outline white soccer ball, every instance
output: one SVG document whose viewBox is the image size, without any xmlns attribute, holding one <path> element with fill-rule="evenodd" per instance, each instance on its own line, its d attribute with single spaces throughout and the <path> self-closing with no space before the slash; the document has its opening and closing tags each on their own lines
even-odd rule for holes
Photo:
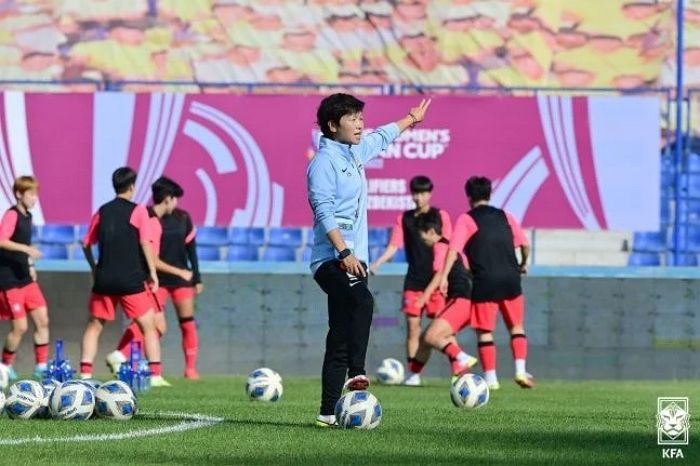
<svg viewBox="0 0 700 466">
<path fill-rule="evenodd" d="M 101 385 L 95 392 L 95 411 L 98 417 L 119 420 L 128 420 L 132 418 L 137 411 L 137 400 L 131 388 L 125 382 L 114 380 Z"/>
<path fill-rule="evenodd" d="M 9 368 L 5 365 L 0 363 L 0 392 L 4 391 L 9 385 Z"/>
<path fill-rule="evenodd" d="M 485 380 L 481 376 L 474 374 L 468 373 L 463 375 L 453 383 L 450 392 L 452 401 L 455 406 L 461 408 L 468 408 L 472 409 L 481 407 L 487 404 L 489 399 L 489 389 Z"/>
<path fill-rule="evenodd" d="M 33 390 L 23 391 L 19 389 L 11 390 L 10 393 L 5 401 L 5 408 L 8 416 L 13 419 L 31 419 L 41 412 L 41 402 L 44 397 L 44 389 L 42 388 L 38 397 Z"/>
<path fill-rule="evenodd" d="M 94 394 L 97 389 L 102 383 L 95 379 L 83 379 L 79 380 L 71 380 L 67 381 L 62 385 L 78 384 L 86 386 Z"/>
<path fill-rule="evenodd" d="M 65 420 L 69 419 L 82 420 L 88 419 L 92 416 L 95 405 L 95 398 L 90 388 L 85 384 L 66 382 L 59 387 L 55 388 L 49 400 L 49 407 L 52 418 Z"/>
<path fill-rule="evenodd" d="M 54 379 L 44 379 L 41 383 L 44 390 L 44 396 L 41 403 L 41 410 L 37 413 L 37 417 L 44 418 L 50 418 L 51 416 L 49 408 L 49 402 L 51 395 L 56 388 L 61 386 L 61 382 Z"/>
<path fill-rule="evenodd" d="M 20 380 L 11 385 L 8 391 L 9 394 L 29 394 L 40 399 L 44 396 L 45 392 L 42 384 L 34 380 Z"/>
<path fill-rule="evenodd" d="M 401 384 L 403 382 L 405 374 L 404 367 L 402 363 L 396 359 L 392 358 L 387 358 L 382 361 L 376 372 L 377 378 L 382 384 L 393 385 Z"/>
<path fill-rule="evenodd" d="M 279 400 L 283 393 L 282 377 L 272 369 L 266 368 L 261 368 L 255 370 L 249 374 L 246 386 L 246 392 L 251 400 L 258 401 L 266 401 L 275 402 Z"/>
<path fill-rule="evenodd" d="M 335 416 L 339 426 L 343 428 L 350 428 L 371 430 L 375 428 L 380 424 L 382 416 L 382 409 L 381 405 L 375 396 L 367 391 L 354 391 L 346 394 L 337 401 L 335 408 Z"/>
</svg>

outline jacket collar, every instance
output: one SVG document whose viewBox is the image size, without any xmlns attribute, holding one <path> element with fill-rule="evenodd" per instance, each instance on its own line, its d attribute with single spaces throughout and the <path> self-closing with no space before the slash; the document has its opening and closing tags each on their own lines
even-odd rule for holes
<svg viewBox="0 0 700 466">
<path fill-rule="evenodd" d="M 331 153 L 341 155 L 346 158 L 351 159 L 351 145 L 345 143 L 341 143 L 329 138 L 322 136 L 319 143 L 319 149 L 328 149 Z"/>
</svg>

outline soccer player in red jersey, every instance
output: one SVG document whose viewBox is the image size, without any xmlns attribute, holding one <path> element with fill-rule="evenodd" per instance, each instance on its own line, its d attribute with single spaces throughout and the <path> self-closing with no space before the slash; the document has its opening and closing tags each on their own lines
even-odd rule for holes
<svg viewBox="0 0 700 466">
<path fill-rule="evenodd" d="M 431 206 L 430 201 L 433 189 L 433 182 L 427 176 L 416 176 L 410 180 L 410 190 L 416 208 L 401 213 L 397 218 L 388 247 L 384 252 L 370 267 L 370 272 L 376 274 L 380 266 L 391 259 L 401 247 L 405 248 L 408 267 L 403 289 L 403 306 L 402 310 L 406 317 L 406 345 L 407 361 L 410 366 L 418 348 L 421 331 L 421 317 L 424 313 L 429 318 L 433 318 L 439 310 L 444 309 L 445 303 L 443 295 L 436 289 L 429 299 L 420 305 L 416 305 L 433 276 L 432 266 L 434 257 L 433 250 L 422 240 L 416 228 L 416 219 L 420 214 L 435 213 L 440 224 L 442 235 L 449 239 L 452 227 L 449 215 L 446 211 Z M 419 374 L 415 373 L 405 379 L 404 385 L 417 386 L 421 383 Z"/>
<path fill-rule="evenodd" d="M 515 363 L 515 382 L 523 388 L 531 388 L 535 385 L 532 376 L 526 372 L 527 340 L 524 330 L 524 298 L 521 285 L 521 275 L 527 273 L 527 261 L 529 253 L 528 241 L 518 222 L 511 214 L 489 205 L 491 193 L 491 181 L 484 177 L 470 177 L 464 187 L 472 210 L 458 217 L 449 247 L 449 251 L 441 278 L 441 289 L 446 289 L 448 275 L 460 252 L 466 254 L 472 274 L 472 320 L 470 325 L 478 331 L 479 356 L 485 373 L 485 380 L 491 389 L 498 389 L 499 385 L 496 373 L 496 349 L 493 338 L 499 308 L 511 336 L 511 348 Z M 515 253 L 516 248 L 520 248 L 521 258 L 519 263 Z"/>
<path fill-rule="evenodd" d="M 155 262 L 159 280 L 159 288 L 156 294 L 161 311 L 156 314 L 158 329 L 162 336 L 167 328 L 163 312 L 168 296 L 172 299 L 177 313 L 183 338 L 183 351 L 185 355 L 185 377 L 191 379 L 199 379 L 196 367 L 196 362 L 198 347 L 197 329 L 194 320 L 194 296 L 203 290 L 196 253 L 195 235 L 196 231 L 189 215 L 186 211 L 177 208 L 178 200 L 185 193 L 179 184 L 168 178 L 162 176 L 152 184 L 152 192 L 154 205 L 148 209 L 154 232 L 154 250 L 159 251 Z M 118 350 L 108 355 L 108 364 L 114 371 L 118 370 L 119 365 L 129 357 L 131 341 L 140 341 L 142 337 L 137 323 L 132 323 L 125 332 L 118 346 Z"/>
<path fill-rule="evenodd" d="M 477 363 L 477 359 L 462 350 L 455 337 L 460 330 L 469 324 L 471 313 L 471 283 L 464 254 L 460 253 L 447 277 L 448 282 L 447 299 L 444 307 L 438 311 L 433 320 L 423 333 L 415 356 L 409 363 L 409 377 L 419 376 L 428 360 L 432 347 L 440 351 L 450 360 L 453 376 L 458 376 L 466 372 Z M 448 251 L 449 241 L 442 235 L 440 215 L 435 211 L 429 211 L 418 216 L 415 223 L 416 228 L 423 242 L 433 249 L 434 260 L 432 266 L 434 273 L 433 278 L 417 301 L 417 305 L 424 305 L 439 288 L 442 270 Z"/>
<path fill-rule="evenodd" d="M 97 352 L 99 341 L 105 322 L 115 320 L 115 307 L 120 304 L 127 318 L 137 322 L 144 336 L 145 350 L 151 373 L 151 385 L 155 387 L 164 385 L 161 370 L 161 350 L 155 316 L 156 306 L 152 293 L 157 292 L 158 286 L 147 208 L 131 202 L 135 191 L 136 172 L 128 167 L 121 167 L 112 174 L 112 181 L 116 194 L 115 199 L 101 206 L 93 216 L 83 243 L 83 250 L 92 271 L 94 280 L 89 303 L 90 317 L 83 336 L 80 372 L 81 378 L 91 378 L 93 362 Z M 91 248 L 96 243 L 99 249 L 99 260 L 95 263 Z"/>
<path fill-rule="evenodd" d="M 6 338 L 2 354 L 2 363 L 10 368 L 10 379 L 15 380 L 17 376 L 13 366 L 16 352 L 23 336 L 28 329 L 27 315 L 31 316 L 35 329 L 33 336 L 36 366 L 34 374 L 36 378 L 42 378 L 48 362 L 49 323 L 47 303 L 37 282 L 37 276 L 32 260 L 40 257 L 42 253 L 35 247 L 31 246 L 32 224 L 32 216 L 30 212 L 38 200 L 38 182 L 33 176 L 20 176 L 15 181 L 13 187 L 16 203 L 6 211 L 0 223 L 0 320 L 11 320 L 11 329 Z"/>
</svg>

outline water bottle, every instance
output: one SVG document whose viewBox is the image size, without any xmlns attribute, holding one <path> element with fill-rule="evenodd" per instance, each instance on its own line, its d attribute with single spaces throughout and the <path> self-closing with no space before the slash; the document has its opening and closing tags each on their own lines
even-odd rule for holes
<svg viewBox="0 0 700 466">
<path fill-rule="evenodd" d="M 139 368 L 141 360 L 141 347 L 139 342 L 132 341 L 131 344 L 130 370 L 130 377 L 131 381 L 130 385 L 132 389 L 135 393 L 141 391 L 141 378 Z"/>
<path fill-rule="evenodd" d="M 148 391 L 151 387 L 150 382 L 151 372 L 149 366 L 148 360 L 142 359 L 139 365 L 139 374 L 141 385 L 141 391 Z"/>
<path fill-rule="evenodd" d="M 119 380 L 125 383 L 131 387 L 132 385 L 132 380 L 130 366 L 128 362 L 125 362 L 120 365 L 117 376 Z"/>
</svg>

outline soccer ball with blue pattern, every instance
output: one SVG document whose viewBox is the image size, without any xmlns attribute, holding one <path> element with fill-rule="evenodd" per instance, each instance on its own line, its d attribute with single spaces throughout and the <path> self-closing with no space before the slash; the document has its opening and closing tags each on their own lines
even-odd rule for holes
<svg viewBox="0 0 700 466">
<path fill-rule="evenodd" d="M 463 375 L 453 383 L 450 393 L 453 404 L 457 407 L 462 408 L 468 408 L 472 409 L 481 407 L 487 404 L 489 399 L 489 389 L 485 380 L 479 375 L 467 373 Z"/>
<path fill-rule="evenodd" d="M 45 393 L 42 384 L 34 380 L 20 380 L 11 385 L 8 391 L 9 394 L 30 394 L 38 398 L 42 399 Z"/>
<path fill-rule="evenodd" d="M 377 378 L 382 384 L 391 385 L 397 385 L 402 383 L 404 379 L 404 367 L 401 362 L 393 358 L 387 358 L 382 361 L 376 372 Z"/>
<path fill-rule="evenodd" d="M 56 388 L 61 386 L 61 382 L 50 378 L 42 380 L 41 384 L 44 390 L 44 396 L 41 403 L 41 408 L 35 417 L 44 418 L 50 418 L 51 416 L 49 408 L 49 402 L 51 395 Z"/>
<path fill-rule="evenodd" d="M 338 425 L 343 428 L 349 428 L 370 430 L 375 428 L 380 424 L 382 417 L 382 407 L 376 397 L 367 391 L 354 391 L 346 394 L 337 401 L 335 408 L 335 414 Z"/>
<path fill-rule="evenodd" d="M 121 381 L 115 380 L 101 385 L 95 392 L 95 411 L 98 417 L 117 420 L 128 420 L 132 418 L 137 411 L 137 400 L 131 388 L 125 383 Z"/>
<path fill-rule="evenodd" d="M 64 382 L 64 385 L 76 384 L 80 384 L 85 386 L 90 389 L 94 396 L 96 391 L 102 383 L 95 379 L 84 379 L 82 380 L 71 380 Z"/>
<path fill-rule="evenodd" d="M 55 388 L 49 400 L 49 408 L 51 415 L 54 419 L 69 420 L 67 419 L 82 420 L 87 420 L 92 416 L 95 405 L 95 398 L 91 389 L 85 384 L 65 382 L 59 387 Z"/>
<path fill-rule="evenodd" d="M 261 368 L 253 371 L 249 374 L 246 385 L 246 392 L 251 400 L 256 401 L 265 401 L 274 402 L 279 401 L 283 393 L 282 377 L 272 369 L 266 368 Z"/>
<path fill-rule="evenodd" d="M 30 419 L 41 413 L 41 406 L 44 396 L 44 390 L 41 384 L 32 380 L 21 380 L 10 386 L 9 393 L 5 403 L 5 408 L 9 416 L 13 419 Z"/>
</svg>

